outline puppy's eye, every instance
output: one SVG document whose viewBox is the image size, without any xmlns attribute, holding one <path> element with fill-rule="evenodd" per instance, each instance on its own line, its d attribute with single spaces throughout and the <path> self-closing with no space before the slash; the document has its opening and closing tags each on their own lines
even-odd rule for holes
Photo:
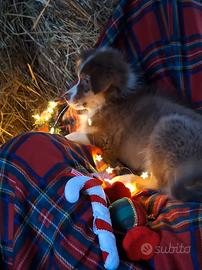
<svg viewBox="0 0 202 270">
<path fill-rule="evenodd" d="M 84 92 L 86 93 L 90 91 L 90 76 L 88 75 L 86 75 L 84 80 L 85 82 L 85 87 Z"/>
</svg>

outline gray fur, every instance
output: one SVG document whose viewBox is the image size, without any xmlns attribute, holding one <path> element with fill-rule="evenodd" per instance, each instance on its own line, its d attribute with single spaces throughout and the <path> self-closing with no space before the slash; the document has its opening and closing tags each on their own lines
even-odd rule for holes
<svg viewBox="0 0 202 270">
<path fill-rule="evenodd" d="M 159 96 L 150 94 L 145 94 L 142 96 L 133 96 L 118 103 L 108 104 L 93 116 L 92 120 L 98 131 L 92 135 L 90 126 L 88 131 L 91 142 L 100 147 L 104 150 L 105 158 L 115 165 L 117 160 L 130 168 L 137 171 L 141 170 L 150 172 L 157 181 L 158 185 L 157 188 L 168 194 L 172 197 L 181 199 L 185 201 L 187 200 L 202 201 L 202 117 L 193 111 L 171 101 Z"/>
<path fill-rule="evenodd" d="M 128 92 L 126 83 L 125 90 L 126 95 L 119 94 L 119 86 L 114 87 L 112 83 L 108 90 L 103 93 L 106 102 L 95 113 L 92 117 L 93 127 L 85 127 L 91 142 L 104 150 L 105 158 L 114 164 L 118 161 L 135 170 L 149 171 L 156 180 L 158 184 L 157 188 L 166 193 L 171 197 L 186 201 L 202 201 L 202 116 L 192 110 L 169 99 L 156 94 L 149 93 L 147 87 L 143 86 L 134 88 L 135 91 Z M 120 93 L 124 92 L 123 86 L 120 86 Z"/>
</svg>

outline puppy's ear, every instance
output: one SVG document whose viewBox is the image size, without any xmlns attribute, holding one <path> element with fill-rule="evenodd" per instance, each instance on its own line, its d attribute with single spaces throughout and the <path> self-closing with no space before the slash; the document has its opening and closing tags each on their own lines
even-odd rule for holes
<svg viewBox="0 0 202 270">
<path fill-rule="evenodd" d="M 86 50 L 81 50 L 79 55 L 76 60 L 76 68 L 78 71 L 81 63 L 82 62 L 83 62 L 93 54 L 94 54 L 95 50 L 96 49 L 88 49 Z"/>
<path fill-rule="evenodd" d="M 84 53 L 84 58 L 86 59 L 81 59 L 80 71 L 80 75 L 89 76 L 91 84 L 91 90 L 95 93 L 109 89 L 112 85 L 114 88 L 121 89 L 126 86 L 128 80 L 129 66 L 122 56 L 117 50 L 110 48 L 104 49 L 91 50 Z"/>
</svg>

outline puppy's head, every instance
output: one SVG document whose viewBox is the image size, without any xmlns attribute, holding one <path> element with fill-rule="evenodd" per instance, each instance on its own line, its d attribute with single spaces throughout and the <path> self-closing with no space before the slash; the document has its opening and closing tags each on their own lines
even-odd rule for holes
<svg viewBox="0 0 202 270">
<path fill-rule="evenodd" d="M 77 67 L 78 80 L 75 86 L 70 89 L 67 94 L 70 105 L 71 104 L 78 109 L 96 109 L 103 106 L 109 100 L 119 98 L 124 95 L 125 95 L 128 90 L 134 88 L 136 82 L 136 78 L 131 71 L 128 63 L 124 59 L 120 52 L 114 49 L 110 48 L 102 49 L 94 49 L 84 52 L 81 56 L 78 62 Z"/>
</svg>

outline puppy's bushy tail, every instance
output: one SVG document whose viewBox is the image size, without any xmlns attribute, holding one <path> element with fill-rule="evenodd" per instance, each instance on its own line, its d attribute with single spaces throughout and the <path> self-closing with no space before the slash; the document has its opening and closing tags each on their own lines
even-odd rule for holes
<svg viewBox="0 0 202 270">
<path fill-rule="evenodd" d="M 171 190 L 171 196 L 175 198 L 183 201 L 200 202 L 202 203 L 202 160 L 200 161 L 196 161 L 192 160 L 194 161 L 187 162 L 183 164 L 177 168 L 174 181 L 172 181 Z"/>
</svg>

